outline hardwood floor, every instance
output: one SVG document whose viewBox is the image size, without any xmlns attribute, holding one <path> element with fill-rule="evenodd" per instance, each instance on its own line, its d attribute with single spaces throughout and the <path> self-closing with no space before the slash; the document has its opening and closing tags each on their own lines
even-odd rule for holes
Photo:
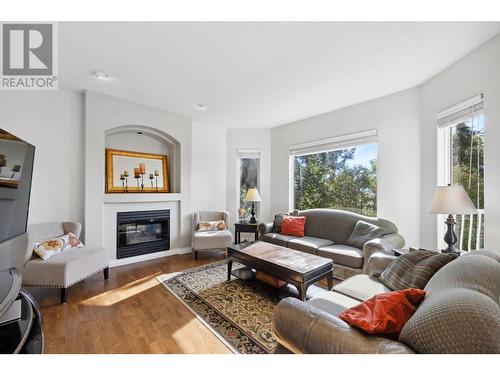
<svg viewBox="0 0 500 375">
<path fill-rule="evenodd" d="M 45 353 L 230 353 L 229 349 L 184 306 L 154 278 L 159 275 L 174 272 L 219 260 L 225 257 L 221 252 L 215 255 L 205 255 L 196 260 L 189 254 L 173 256 L 110 269 L 110 280 L 104 281 L 102 272 L 69 288 L 68 304 L 59 305 L 59 289 L 31 289 L 40 304 L 44 321 Z"/>
</svg>

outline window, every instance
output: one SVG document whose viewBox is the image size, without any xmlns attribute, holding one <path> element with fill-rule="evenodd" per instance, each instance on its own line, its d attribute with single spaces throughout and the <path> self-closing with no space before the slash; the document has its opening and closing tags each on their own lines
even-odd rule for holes
<svg viewBox="0 0 500 375">
<path fill-rule="evenodd" d="M 457 223 L 456 230 L 458 237 L 457 247 L 461 250 L 475 250 L 484 248 L 484 120 L 482 94 L 454 107 L 438 115 L 438 128 L 440 163 L 438 167 L 440 179 L 439 184 L 461 184 L 478 210 L 478 214 L 468 215 L 457 215 L 455 219 Z M 439 235 L 443 234 L 441 227 Z"/>
<path fill-rule="evenodd" d="M 247 216 L 250 212 L 251 208 L 251 202 L 247 202 L 245 198 L 248 188 L 255 188 L 259 189 L 260 157 L 260 150 L 238 150 L 237 155 L 239 168 L 238 169 L 238 206 L 237 204 L 238 209 L 243 208 L 246 210 Z M 255 205 L 256 209 L 258 213 L 259 204 L 257 201 Z"/>
<path fill-rule="evenodd" d="M 369 216 L 376 216 L 377 210 L 377 183 L 376 176 L 377 154 L 376 130 L 291 147 L 290 152 L 291 191 L 290 208 L 295 208 L 301 210 L 315 208 L 333 208 L 345 210 Z"/>
</svg>

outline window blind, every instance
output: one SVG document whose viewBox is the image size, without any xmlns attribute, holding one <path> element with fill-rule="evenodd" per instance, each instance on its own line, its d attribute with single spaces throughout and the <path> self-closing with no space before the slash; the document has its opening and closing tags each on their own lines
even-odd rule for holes
<svg viewBox="0 0 500 375">
<path fill-rule="evenodd" d="M 253 159 L 260 159 L 260 150 L 256 149 L 238 149 L 237 152 L 237 156 L 238 158 Z"/>
<path fill-rule="evenodd" d="M 375 129 L 349 134 L 336 137 L 289 146 L 289 155 L 298 156 L 316 153 L 338 150 L 364 144 L 373 143 L 377 141 L 377 130 Z"/>
<path fill-rule="evenodd" d="M 479 94 L 454 106 L 439 112 L 437 115 L 437 119 L 438 127 L 442 128 L 451 125 L 455 124 L 470 117 L 475 114 L 483 110 L 483 104 L 484 96 L 483 94 Z"/>
</svg>

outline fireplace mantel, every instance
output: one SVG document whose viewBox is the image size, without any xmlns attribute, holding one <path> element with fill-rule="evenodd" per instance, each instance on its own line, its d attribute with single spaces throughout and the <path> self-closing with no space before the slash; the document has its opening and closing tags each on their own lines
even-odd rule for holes
<svg viewBox="0 0 500 375">
<path fill-rule="evenodd" d="M 181 201 L 182 197 L 182 193 L 150 193 L 152 194 L 144 193 L 129 193 L 127 194 L 104 194 L 103 199 L 103 203 L 134 203 L 157 202 L 170 202 Z"/>
</svg>

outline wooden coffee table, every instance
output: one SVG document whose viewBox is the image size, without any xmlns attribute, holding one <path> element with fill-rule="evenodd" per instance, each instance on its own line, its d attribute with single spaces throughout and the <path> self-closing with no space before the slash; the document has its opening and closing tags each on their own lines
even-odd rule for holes
<svg viewBox="0 0 500 375">
<path fill-rule="evenodd" d="M 271 276 L 291 284 L 295 286 L 299 292 L 299 296 L 302 301 L 306 301 L 306 293 L 309 286 L 322 279 L 326 278 L 328 282 L 328 290 L 331 290 L 333 286 L 333 261 L 329 259 L 287 248 L 278 245 L 257 241 L 257 242 L 233 245 L 228 248 L 228 282 L 231 278 L 233 261 L 236 261 L 254 269 L 261 271 Z"/>
</svg>

